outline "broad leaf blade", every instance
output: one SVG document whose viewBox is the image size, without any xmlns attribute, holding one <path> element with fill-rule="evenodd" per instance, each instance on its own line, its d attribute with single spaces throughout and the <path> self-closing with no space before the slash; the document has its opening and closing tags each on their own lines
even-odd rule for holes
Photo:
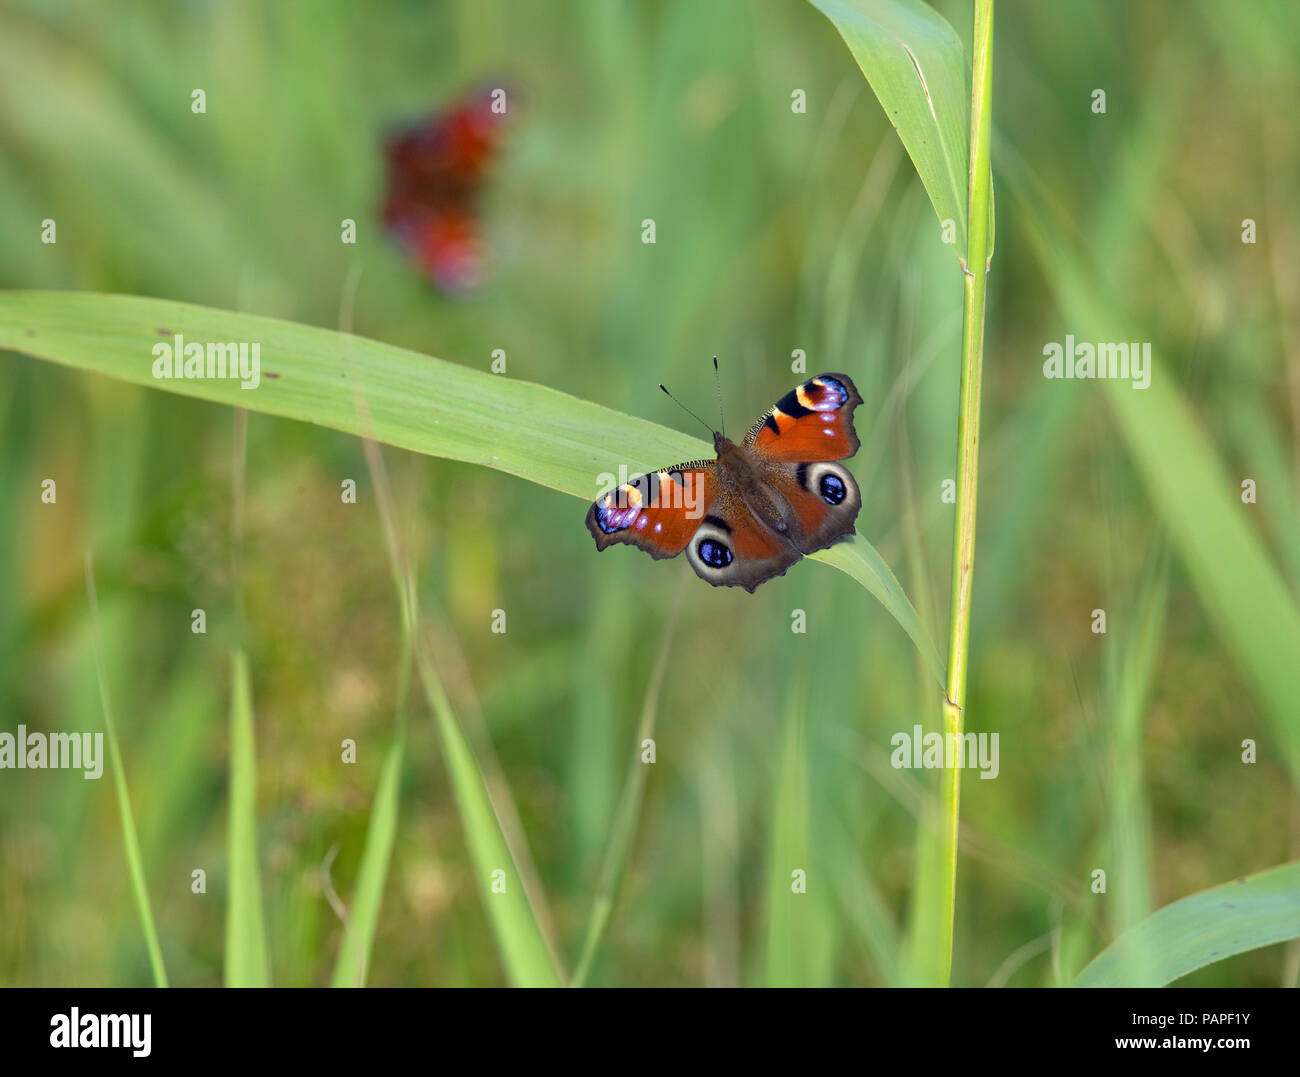
<svg viewBox="0 0 1300 1077">
<path fill-rule="evenodd" d="M 969 91 L 964 48 L 955 31 L 939 13 L 920 0 L 809 0 L 835 25 L 903 142 L 941 222 L 948 218 L 956 223 L 955 251 L 965 252 L 967 245 L 969 130 Z"/>
<path fill-rule="evenodd" d="M 474 370 L 377 341 L 287 321 L 152 298 L 86 293 L 0 292 L 0 347 L 149 387 L 325 426 L 425 454 L 484 465 L 587 500 L 599 493 L 597 478 L 625 464 L 631 474 L 711 455 L 711 447 L 698 439 L 543 386 Z M 155 379 L 153 347 L 178 335 L 187 343 L 258 342 L 262 374 L 257 388 L 243 389 L 237 379 Z M 940 681 L 943 669 L 908 599 L 876 550 L 861 537 L 813 556 L 844 570 L 876 596 L 914 640 Z M 359 401 L 368 414 L 362 422 Z"/>
<path fill-rule="evenodd" d="M 1300 937 L 1300 861 L 1296 861 L 1191 895 L 1158 911 L 1122 935 L 1083 969 L 1074 984 L 1081 987 L 1155 986 L 1165 985 L 1199 968 L 1240 953 Z M 1135 982 L 1127 972 L 1138 966 L 1138 955 L 1144 961 L 1142 978 Z"/>
<path fill-rule="evenodd" d="M 85 293 L 11 292 L 0 294 L 0 347 L 157 389 L 330 427 L 405 449 L 494 468 L 585 499 L 597 496 L 597 477 L 624 464 L 633 472 L 712 454 L 700 440 L 539 385 L 479 371 L 377 341 L 282 320 L 152 298 Z M 179 335 L 188 343 L 242 342 L 259 344 L 261 379 L 256 388 L 242 389 L 238 379 L 155 379 L 152 348 Z M 370 418 L 365 429 L 358 416 L 358 398 L 363 399 Z"/>
</svg>

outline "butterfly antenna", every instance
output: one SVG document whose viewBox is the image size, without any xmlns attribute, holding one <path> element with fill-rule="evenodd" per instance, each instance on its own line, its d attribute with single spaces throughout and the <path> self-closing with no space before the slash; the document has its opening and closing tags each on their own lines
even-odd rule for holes
<svg viewBox="0 0 1300 1077">
<path fill-rule="evenodd" d="M 717 356 L 713 356 L 713 363 L 715 370 L 715 386 L 719 411 L 720 423 L 719 432 L 725 436 L 725 422 L 720 384 L 720 376 Z"/>
<path fill-rule="evenodd" d="M 661 383 L 659 387 L 670 399 L 709 430 L 711 434 L 713 432 L 706 422 L 683 404 Z"/>
</svg>

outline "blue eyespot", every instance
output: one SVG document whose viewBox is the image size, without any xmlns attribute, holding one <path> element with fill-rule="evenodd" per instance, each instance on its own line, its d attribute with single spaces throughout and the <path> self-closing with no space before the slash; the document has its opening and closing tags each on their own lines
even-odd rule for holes
<svg viewBox="0 0 1300 1077">
<path fill-rule="evenodd" d="M 821 476 L 819 484 L 820 495 L 828 504 L 837 505 L 843 502 L 847 495 L 846 487 L 842 480 L 835 474 L 829 472 Z"/>
<path fill-rule="evenodd" d="M 733 554 L 728 547 L 712 539 L 704 539 L 697 548 L 698 555 L 705 564 L 713 568 L 724 568 L 732 562 Z"/>
</svg>

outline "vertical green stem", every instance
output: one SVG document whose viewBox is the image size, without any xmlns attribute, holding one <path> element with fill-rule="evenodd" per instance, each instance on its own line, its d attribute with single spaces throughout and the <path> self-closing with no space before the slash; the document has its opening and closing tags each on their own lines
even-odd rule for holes
<svg viewBox="0 0 1300 1077">
<path fill-rule="evenodd" d="M 971 135 L 968 214 L 968 244 L 964 267 L 963 349 L 958 426 L 958 456 L 947 684 L 943 712 L 945 743 L 962 735 L 966 688 L 976 522 L 979 437 L 979 413 L 987 272 L 989 255 L 991 182 L 990 154 L 993 0 L 975 0 L 972 69 Z M 960 788 L 960 751 L 954 750 L 943 773 L 941 795 L 943 826 L 941 850 L 945 887 L 940 934 L 944 958 L 941 981 L 946 986 L 950 978 L 955 904 Z"/>
</svg>

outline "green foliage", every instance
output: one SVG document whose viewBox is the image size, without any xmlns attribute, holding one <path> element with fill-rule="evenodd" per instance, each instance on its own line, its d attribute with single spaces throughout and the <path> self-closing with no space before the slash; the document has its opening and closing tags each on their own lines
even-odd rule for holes
<svg viewBox="0 0 1300 1077">
<path fill-rule="evenodd" d="M 1178 983 L 1261 987 L 1294 982 L 1296 713 L 1287 676 L 1300 649 L 1296 376 L 1299 150 L 1278 102 L 1296 99 L 1300 7 L 1192 4 L 1176 18 L 1114 0 L 1083 21 L 1048 5 L 1001 6 L 992 151 L 1002 233 L 988 283 L 976 570 L 964 671 L 934 644 L 948 625 L 958 430 L 968 209 L 970 2 L 847 0 L 809 4 L 516 5 L 107 5 L 12 0 L 0 18 L 0 705 L 10 730 L 109 730 L 111 785 L 60 772 L 0 776 L 0 981 L 17 984 L 120 983 L 432 984 L 902 984 L 935 981 L 949 950 L 941 919 L 955 910 L 951 981 L 958 984 Z M 716 351 L 730 430 L 741 428 L 807 372 L 847 370 L 862 391 L 859 537 L 749 594 L 705 587 L 683 564 L 592 548 L 581 517 L 602 473 L 653 468 L 708 452 L 656 384 L 709 416 Z M 436 294 L 382 234 L 380 135 L 472 86 L 509 79 L 518 105 L 482 201 L 489 272 L 477 293 L 454 302 Z M 998 780 L 964 776 L 954 903 L 935 772 L 893 770 L 887 745 L 898 730 L 939 727 L 937 682 L 965 675 L 964 729 L 1001 735 Z M 1153 342 L 1152 387 L 1042 378 L 1042 347 L 1067 335 Z M 261 342 L 259 388 L 152 378 L 160 328 L 193 339 Z M 86 548 L 95 556 L 99 612 L 93 619 L 81 576 Z M 364 438 L 385 444 L 391 484 Z"/>
<path fill-rule="evenodd" d="M 1199 892 L 1168 905 L 1124 933 L 1081 972 L 1075 982 L 1079 987 L 1161 987 L 1202 967 L 1243 952 L 1300 937 L 1300 862 L 1292 862 Z"/>
<path fill-rule="evenodd" d="M 965 252 L 967 246 L 970 131 L 969 64 L 962 43 L 952 26 L 923 0 L 809 0 L 835 24 L 912 159 L 940 222 L 953 221 L 955 250 Z"/>
<path fill-rule="evenodd" d="M 270 972 L 262 906 L 257 831 L 255 738 L 248 658 L 242 650 L 236 650 L 231 660 L 230 765 L 230 791 L 228 833 L 229 890 L 226 905 L 225 956 L 225 985 L 235 987 L 264 987 L 270 985 Z"/>
</svg>

